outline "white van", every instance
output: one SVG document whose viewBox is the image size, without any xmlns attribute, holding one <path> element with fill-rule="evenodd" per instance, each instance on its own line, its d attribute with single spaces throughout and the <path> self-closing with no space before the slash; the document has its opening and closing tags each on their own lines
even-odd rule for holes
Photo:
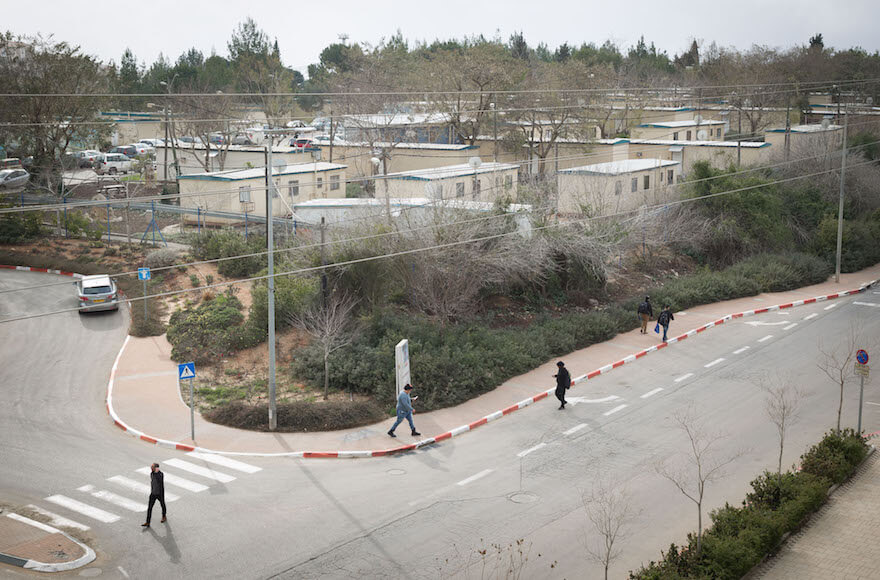
<svg viewBox="0 0 880 580">
<path fill-rule="evenodd" d="M 133 167 L 132 160 L 126 155 L 119 153 L 106 153 L 100 161 L 96 162 L 95 167 L 95 171 L 100 175 L 106 174 L 113 175 L 120 173 L 128 173 L 132 171 Z"/>
</svg>

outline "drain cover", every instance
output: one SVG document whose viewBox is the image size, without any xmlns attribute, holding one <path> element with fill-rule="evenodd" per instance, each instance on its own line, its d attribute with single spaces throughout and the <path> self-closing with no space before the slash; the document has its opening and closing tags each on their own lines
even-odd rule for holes
<svg viewBox="0 0 880 580">
<path fill-rule="evenodd" d="M 516 492 L 509 495 L 508 498 L 511 502 L 522 504 L 528 503 L 532 503 L 538 501 L 539 497 L 535 494 L 530 492 Z"/>
<path fill-rule="evenodd" d="M 402 469 L 391 469 L 386 472 L 390 475 L 403 475 L 407 472 L 406 471 Z"/>
</svg>

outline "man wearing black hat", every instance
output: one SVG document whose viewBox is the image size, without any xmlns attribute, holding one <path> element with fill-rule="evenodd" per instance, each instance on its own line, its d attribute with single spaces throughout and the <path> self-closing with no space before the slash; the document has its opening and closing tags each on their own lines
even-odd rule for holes
<svg viewBox="0 0 880 580">
<path fill-rule="evenodd" d="M 566 390 L 570 388 L 571 384 L 571 378 L 569 372 L 565 367 L 563 361 L 557 362 L 558 372 L 555 376 L 557 383 L 555 395 L 561 403 L 559 409 L 563 410 L 566 404 L 565 397 Z"/>
</svg>

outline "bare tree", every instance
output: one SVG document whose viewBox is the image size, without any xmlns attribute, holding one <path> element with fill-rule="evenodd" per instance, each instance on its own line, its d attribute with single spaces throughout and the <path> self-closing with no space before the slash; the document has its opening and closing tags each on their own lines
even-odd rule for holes
<svg viewBox="0 0 880 580">
<path fill-rule="evenodd" d="M 191 137 L 193 143 L 189 151 L 194 159 L 205 172 L 224 169 L 226 156 L 234 131 L 230 118 L 232 114 L 232 100 L 205 92 L 202 87 L 191 85 L 182 89 L 183 95 L 174 95 L 172 100 L 175 113 L 181 119 L 171 124 L 173 138 L 178 139 L 183 136 Z M 212 139 L 220 142 L 212 144 Z"/>
<path fill-rule="evenodd" d="M 779 437 L 779 450 L 777 472 L 778 479 L 781 483 L 782 463 L 786 432 L 798 420 L 801 407 L 807 394 L 796 385 L 790 376 L 778 374 L 774 375 L 769 374 L 759 379 L 759 386 L 765 393 L 765 412 L 777 429 Z"/>
<path fill-rule="evenodd" d="M 299 313 L 292 313 L 287 316 L 290 324 L 303 330 L 319 343 L 322 349 L 324 368 L 324 400 L 329 399 L 329 356 L 335 351 L 351 343 L 354 337 L 351 327 L 353 311 L 357 304 L 356 300 L 345 294 L 332 292 L 328 298 Z"/>
<path fill-rule="evenodd" d="M 696 505 L 698 513 L 697 546 L 697 554 L 701 553 L 702 541 L 702 506 L 707 485 L 719 479 L 724 475 L 723 469 L 742 455 L 742 451 L 731 453 L 722 453 L 717 444 L 725 437 L 721 433 L 709 431 L 692 405 L 685 410 L 672 414 L 675 427 L 684 433 L 691 449 L 686 464 L 671 467 L 662 461 L 655 466 L 657 473 L 672 482 L 681 493 Z"/>
<path fill-rule="evenodd" d="M 864 334 L 863 325 L 859 322 L 854 322 L 849 327 L 845 336 L 828 344 L 820 340 L 818 346 L 819 356 L 816 364 L 821 371 L 839 387 L 839 402 L 837 414 L 836 432 L 841 430 L 841 419 L 845 385 L 855 378 L 855 361 L 856 349 L 863 347 Z"/>
<path fill-rule="evenodd" d="M 587 517 L 591 524 L 601 537 L 591 543 L 588 537 L 586 548 L 589 559 L 603 566 L 605 580 L 608 580 L 610 566 L 620 555 L 622 551 L 620 545 L 628 536 L 626 528 L 639 515 L 631 508 L 631 498 L 626 487 L 616 486 L 607 480 L 600 478 L 593 488 L 591 494 L 582 494 L 582 499 Z"/>
</svg>

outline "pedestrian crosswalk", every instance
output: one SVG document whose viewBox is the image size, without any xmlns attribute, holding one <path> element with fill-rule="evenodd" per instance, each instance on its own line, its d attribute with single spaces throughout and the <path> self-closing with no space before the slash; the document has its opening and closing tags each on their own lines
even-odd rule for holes
<svg viewBox="0 0 880 580">
<path fill-rule="evenodd" d="M 79 487 L 73 492 L 57 493 L 44 498 L 58 513 L 37 505 L 28 505 L 27 508 L 45 517 L 55 526 L 74 528 L 85 531 L 90 530 L 91 526 L 78 520 L 84 518 L 90 523 L 114 524 L 125 517 L 119 514 L 146 513 L 147 499 L 150 492 L 149 467 L 140 467 L 133 470 L 136 475 L 129 476 L 120 474 L 107 477 L 100 485 L 86 484 Z M 208 453 L 190 452 L 186 460 L 174 457 L 159 463 L 166 484 L 174 487 L 177 493 L 165 491 L 165 501 L 170 502 L 181 499 L 180 491 L 198 493 L 209 489 L 211 485 L 226 484 L 236 481 L 237 477 L 259 473 L 263 468 L 235 459 Z M 237 472 L 236 477 L 226 471 Z"/>
</svg>

